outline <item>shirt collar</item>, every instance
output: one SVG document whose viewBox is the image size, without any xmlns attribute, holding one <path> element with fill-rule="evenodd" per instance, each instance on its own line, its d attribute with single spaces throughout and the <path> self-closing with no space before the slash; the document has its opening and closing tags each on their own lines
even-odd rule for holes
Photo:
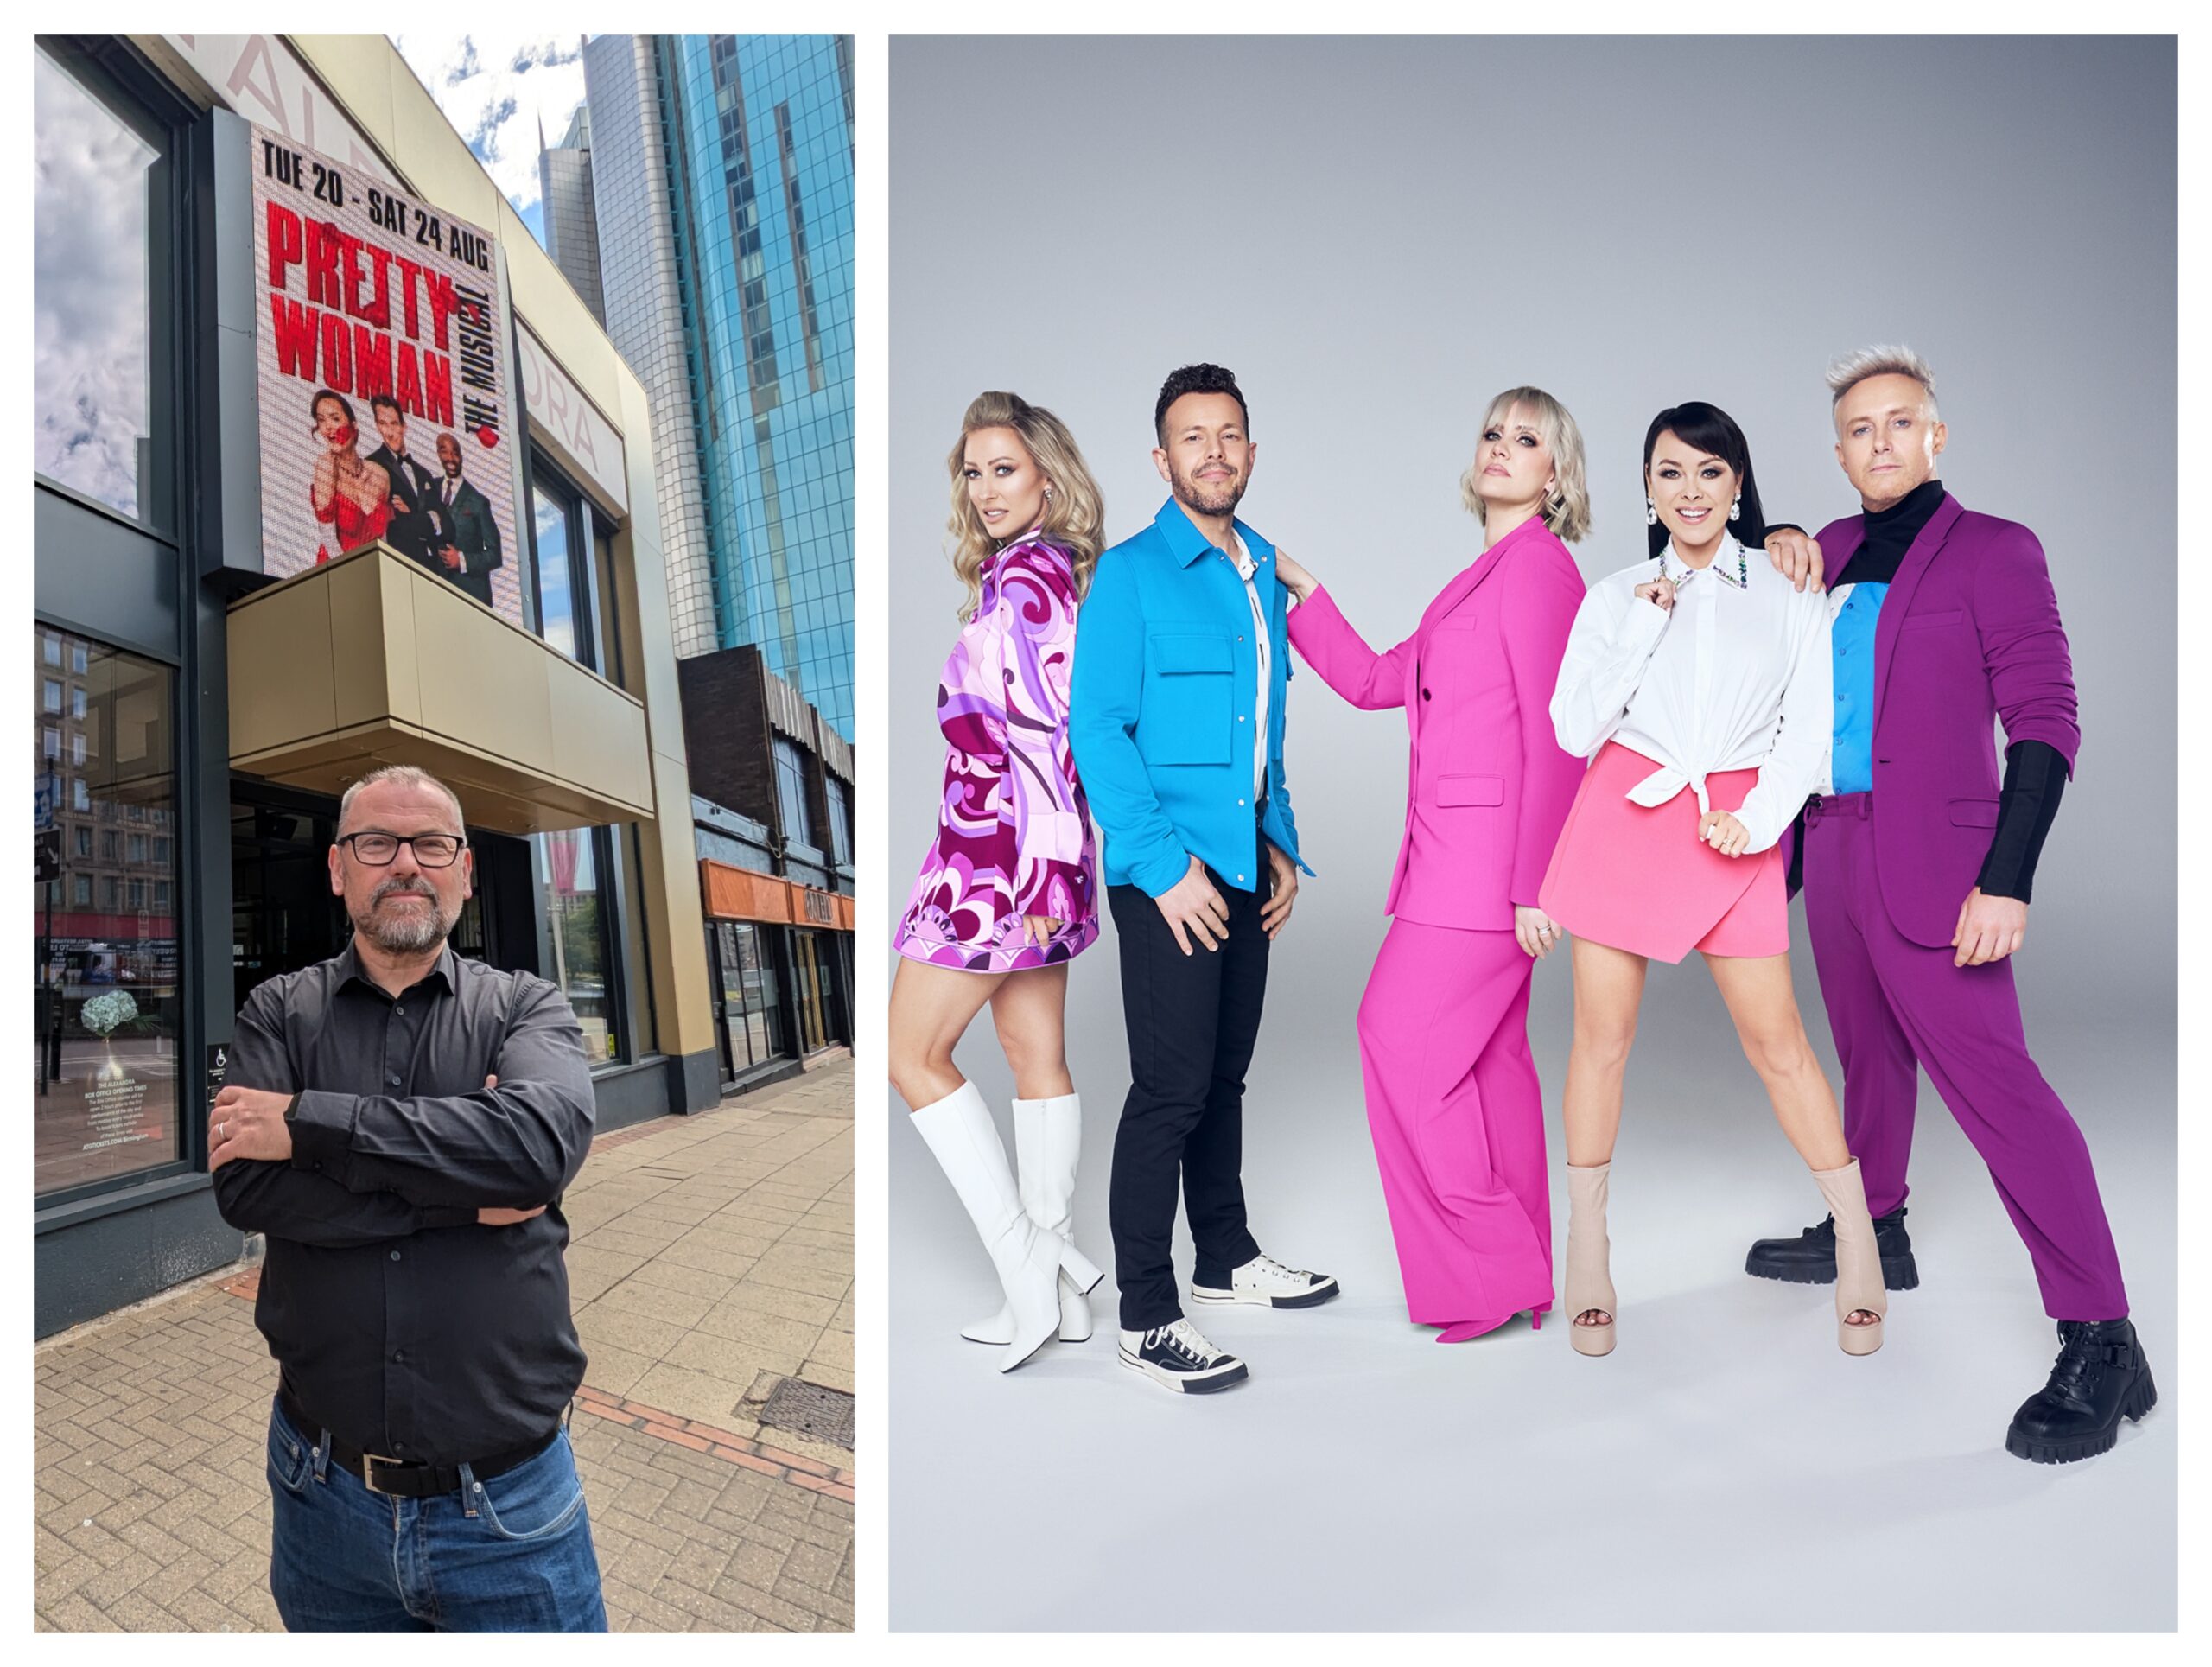
<svg viewBox="0 0 2212 1667">
<path fill-rule="evenodd" d="M 350 938 L 336 960 L 337 987 L 341 989 L 355 981 L 382 996 L 385 992 L 367 975 L 359 958 L 355 938 Z M 457 990 L 457 958 L 448 939 L 442 947 L 440 955 L 417 983 L 427 983 L 434 979 L 442 981 L 448 994 Z"/>
<path fill-rule="evenodd" d="M 1732 534 L 1726 534 L 1712 562 L 1703 569 L 1689 569 L 1673 550 L 1670 541 L 1662 545 L 1659 554 L 1662 576 L 1680 583 L 1684 576 L 1701 570 L 1718 577 L 1732 589 L 1747 589 L 1749 564 L 1746 553 Z"/>
<path fill-rule="evenodd" d="M 1199 531 L 1179 503 L 1171 496 L 1154 517 L 1154 527 L 1161 533 L 1179 565 L 1187 569 L 1207 553 L 1223 553 Z M 1266 567 L 1274 548 L 1239 519 L 1232 516 L 1232 526 L 1238 543 L 1256 566 Z"/>
</svg>

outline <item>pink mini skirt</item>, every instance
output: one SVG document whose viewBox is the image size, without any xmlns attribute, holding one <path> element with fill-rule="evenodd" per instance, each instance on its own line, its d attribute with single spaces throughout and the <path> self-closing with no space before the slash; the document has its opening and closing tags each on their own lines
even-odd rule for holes
<svg viewBox="0 0 2212 1667">
<path fill-rule="evenodd" d="M 1696 837 L 1700 812 L 1696 796 L 1688 786 L 1662 805 L 1647 807 L 1630 802 L 1626 794 L 1660 766 L 1625 747 L 1609 742 L 1589 766 L 1567 818 L 1539 894 L 1543 910 L 1571 934 L 1655 959 L 1677 964 L 1692 950 L 1721 957 L 1757 958 L 1786 953 L 1789 945 L 1786 874 L 1779 847 L 1731 859 Z M 1707 778 L 1707 798 L 1716 810 L 1736 811 L 1758 781 L 1755 768 L 1713 773 Z"/>
</svg>

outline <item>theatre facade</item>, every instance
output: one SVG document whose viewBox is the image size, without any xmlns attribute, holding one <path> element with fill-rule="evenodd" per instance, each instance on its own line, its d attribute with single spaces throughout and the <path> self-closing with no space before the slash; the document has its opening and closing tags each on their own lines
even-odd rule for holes
<svg viewBox="0 0 2212 1667">
<path fill-rule="evenodd" d="M 707 935 L 644 392 L 600 326 L 383 36 L 40 36 L 35 60 L 37 152 L 34 677 L 36 1331 L 43 1335 L 235 1260 L 242 1241 L 217 1215 L 206 1168 L 205 1107 L 223 1077 L 235 1010 L 256 983 L 338 952 L 349 928 L 326 876 L 340 794 L 382 764 L 419 764 L 454 786 L 465 805 L 477 881 L 453 940 L 458 951 L 558 982 L 582 1021 L 603 1129 L 713 1105 L 732 1072 L 724 1002 L 701 950 Z"/>
</svg>

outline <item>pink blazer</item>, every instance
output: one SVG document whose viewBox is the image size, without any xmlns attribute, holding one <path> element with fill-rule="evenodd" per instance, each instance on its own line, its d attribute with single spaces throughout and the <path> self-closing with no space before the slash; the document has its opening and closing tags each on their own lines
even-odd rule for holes
<svg viewBox="0 0 2212 1667">
<path fill-rule="evenodd" d="M 1969 511 L 1948 494 L 1904 556 L 1883 603 L 1877 627 L 1873 771 L 1873 835 L 1879 891 L 1892 923 L 1904 936 L 1928 948 L 1949 945 L 1961 903 L 1974 885 L 1997 824 L 2001 785 L 1993 726 L 2001 722 L 2008 744 L 2027 739 L 2043 740 L 2065 757 L 2070 775 L 2081 736 L 2069 650 L 2042 547 L 2024 525 Z M 1819 533 L 1831 586 L 1850 582 L 1850 560 L 1865 541 L 1862 516 L 1832 522 Z"/>
<path fill-rule="evenodd" d="M 1464 929 L 1510 930 L 1515 905 L 1535 906 L 1541 881 L 1586 766 L 1558 747 L 1548 711 L 1562 656 L 1586 585 L 1573 557 L 1538 517 L 1516 528 L 1451 581 L 1428 606 L 1413 635 L 1385 653 L 1376 654 L 1320 589 L 1289 614 L 1290 641 L 1326 683 L 1353 704 L 1370 710 L 1404 706 L 1411 742 L 1405 827 L 1384 911 L 1418 923 Z"/>
</svg>

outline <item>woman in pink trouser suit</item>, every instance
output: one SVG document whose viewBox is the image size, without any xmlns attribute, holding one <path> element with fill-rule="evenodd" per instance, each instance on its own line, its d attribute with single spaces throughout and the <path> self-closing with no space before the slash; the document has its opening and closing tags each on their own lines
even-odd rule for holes
<svg viewBox="0 0 2212 1667">
<path fill-rule="evenodd" d="M 1586 587 L 1560 537 L 1579 538 L 1589 525 L 1580 438 L 1571 416 L 1541 391 L 1520 387 L 1493 400 L 1461 494 L 1485 526 L 1486 550 L 1431 601 L 1413 635 L 1384 654 L 1373 652 L 1307 572 L 1278 553 L 1279 573 L 1301 601 L 1288 621 L 1291 642 L 1333 690 L 1363 709 L 1405 707 L 1411 745 L 1404 834 L 1385 907 L 1395 918 L 1366 987 L 1357 1023 L 1370 1121 L 1412 1320 L 1446 1327 L 1438 1341 L 1460 1342 L 1496 1328 L 1525 1308 L 1535 1321 L 1552 1302 L 1548 1187 L 1541 1090 L 1525 1034 L 1532 966 L 1560 937 L 1537 905 L 1539 888 L 1584 765 L 1556 745 L 1548 709 L 1567 636 Z"/>
</svg>

